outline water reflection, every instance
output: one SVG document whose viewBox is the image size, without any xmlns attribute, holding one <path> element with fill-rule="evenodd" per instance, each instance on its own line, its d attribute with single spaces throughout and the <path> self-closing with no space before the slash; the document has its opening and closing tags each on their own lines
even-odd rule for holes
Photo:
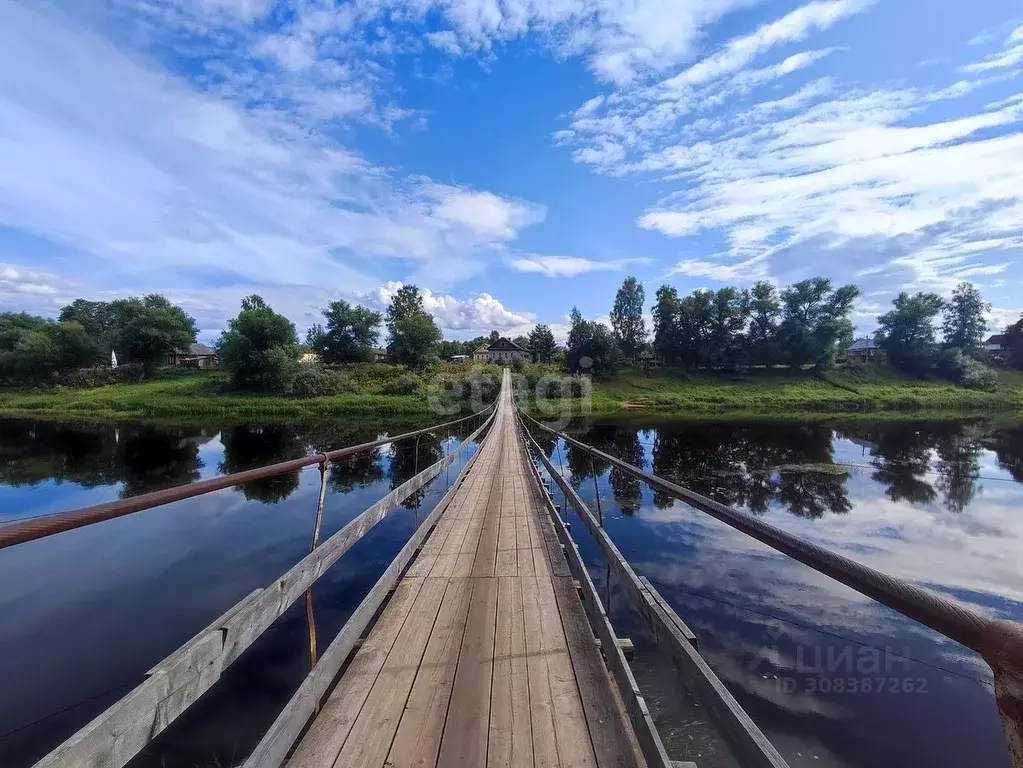
<svg viewBox="0 0 1023 768">
<path fill-rule="evenodd" d="M 581 450 L 552 443 L 549 453 L 556 467 L 560 449 L 583 499 L 592 505 L 596 485 L 603 500 L 604 527 L 638 572 L 651 580 L 700 637 L 702 654 L 791 764 L 843 767 L 1008 766 L 988 668 L 973 652 L 765 547 L 714 519 L 645 486 L 629 489 Z M 1023 577 L 1018 566 L 1023 553 L 1023 427 L 1017 422 L 987 418 L 909 421 L 845 418 L 822 421 L 686 421 L 635 415 L 627 419 L 574 425 L 571 431 L 581 440 L 725 503 L 747 510 L 788 531 L 878 569 L 962 601 L 991 616 L 1023 621 Z M 613 613 L 617 630 L 640 637 L 646 631 L 622 594 Z M 604 573 L 604 561 L 594 543 L 579 544 L 595 579 Z M 660 661 L 646 659 L 645 680 L 654 687 L 672 672 Z M 689 751 L 684 739 L 673 743 L 682 757 L 715 766 L 714 760 Z M 858 688 L 866 677 L 885 678 L 886 693 Z M 860 665 L 865 655 L 881 664 Z"/>
<path fill-rule="evenodd" d="M 851 471 L 861 465 L 847 460 L 837 460 L 834 453 L 835 440 L 848 440 L 863 447 L 865 465 L 875 470 L 871 475 L 891 500 L 925 504 L 940 500 L 946 509 L 960 514 L 975 499 L 981 474 L 981 456 L 986 446 L 996 454 L 998 465 L 1009 471 L 1014 479 L 1023 481 L 1023 427 L 998 428 L 983 420 L 927 422 L 745 422 L 630 422 L 575 425 L 569 431 L 577 438 L 609 454 L 723 502 L 761 515 L 776 505 L 799 517 L 817 519 L 826 514 L 846 514 L 852 507 L 846 490 Z M 640 481 L 611 466 L 608 478 L 613 495 L 625 514 L 633 514 L 640 506 Z M 580 449 L 567 444 L 565 460 L 577 490 L 585 479 L 603 475 L 610 467 Z M 673 499 L 655 491 L 652 501 L 660 508 L 670 507 Z M 556 445 L 548 438 L 540 444 L 557 460 Z"/>
<path fill-rule="evenodd" d="M 45 481 L 70 482 L 86 487 L 121 483 L 120 496 L 125 497 L 193 481 L 199 478 L 203 464 L 199 456 L 199 447 L 215 437 L 216 431 L 197 426 L 169 427 L 86 425 L 16 419 L 0 419 L 0 484 L 17 487 L 37 485 Z"/>
<path fill-rule="evenodd" d="M 223 458 L 218 467 L 221 474 L 229 474 L 307 456 L 307 446 L 293 427 L 276 426 L 238 426 L 225 428 L 221 432 L 221 442 L 223 446 Z M 299 486 L 299 469 L 247 483 L 236 488 L 247 500 L 275 504 L 288 498 Z"/>
</svg>

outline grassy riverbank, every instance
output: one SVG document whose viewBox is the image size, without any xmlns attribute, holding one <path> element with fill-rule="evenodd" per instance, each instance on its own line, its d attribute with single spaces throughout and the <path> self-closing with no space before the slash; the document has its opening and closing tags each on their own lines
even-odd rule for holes
<svg viewBox="0 0 1023 768">
<path fill-rule="evenodd" d="M 658 372 L 648 375 L 641 372 L 624 372 L 609 380 L 594 382 L 592 410 L 599 413 L 635 409 L 679 413 L 738 411 L 753 413 L 778 412 L 806 412 L 825 413 L 849 411 L 996 410 L 1002 411 L 1023 409 L 1023 373 L 1000 370 L 997 390 L 990 392 L 969 390 L 947 382 L 911 379 L 889 369 L 868 366 L 861 368 L 839 368 L 817 376 L 810 372 L 794 373 L 785 369 L 751 371 L 745 374 Z"/>
<path fill-rule="evenodd" d="M 888 369 L 871 366 L 860 368 L 839 368 L 819 376 L 807 371 L 796 373 L 785 370 L 755 370 L 742 375 L 656 371 L 650 375 L 631 370 L 593 384 L 591 407 L 593 413 L 651 412 L 682 415 L 747 414 L 911 413 L 921 411 L 974 412 L 995 411 L 1004 413 L 1023 410 L 1023 372 L 1001 371 L 995 392 L 972 391 L 946 382 L 910 379 Z M 396 380 L 408 378 L 402 369 L 392 366 L 355 366 L 348 374 L 352 391 L 343 394 L 317 397 L 290 397 L 233 392 L 224 373 L 202 373 L 135 383 L 116 384 L 88 389 L 0 390 L 0 414 L 109 420 L 130 418 L 167 419 L 207 418 L 245 419 L 254 417 L 306 421 L 323 417 L 437 416 L 427 383 L 440 374 L 450 377 L 470 375 L 470 366 L 440 366 L 415 380 L 420 383 L 417 392 L 394 394 Z M 573 411 L 584 411 L 581 401 L 572 401 Z M 485 371 L 495 374 L 500 370 L 491 365 Z"/>
<path fill-rule="evenodd" d="M 426 393 L 405 395 L 380 393 L 368 387 L 363 391 L 330 396 L 303 398 L 233 392 L 228 389 L 226 376 L 219 374 L 198 374 L 183 378 L 112 385 L 90 389 L 22 390 L 0 390 L 0 414 L 94 419 L 222 417 L 228 419 L 255 417 L 304 420 L 325 416 L 420 416 L 433 415 Z"/>
</svg>

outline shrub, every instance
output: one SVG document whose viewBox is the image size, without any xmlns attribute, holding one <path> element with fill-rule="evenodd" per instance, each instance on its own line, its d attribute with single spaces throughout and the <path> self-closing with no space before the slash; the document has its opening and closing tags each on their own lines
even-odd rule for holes
<svg viewBox="0 0 1023 768">
<path fill-rule="evenodd" d="M 77 369 L 69 372 L 60 377 L 59 384 L 70 389 L 90 389 L 120 383 L 130 383 L 139 381 L 145 372 L 140 364 L 124 364 L 115 369 L 108 366 L 101 366 Z"/>
<path fill-rule="evenodd" d="M 980 362 L 966 355 L 959 349 L 953 348 L 943 352 L 940 359 L 939 368 L 943 375 L 966 388 L 985 391 L 994 391 L 997 386 L 997 375 L 994 370 Z"/>
<path fill-rule="evenodd" d="M 417 394 L 423 389 L 423 382 L 418 375 L 410 373 L 406 373 L 384 383 L 380 389 L 381 393 L 387 395 L 412 395 Z"/>
<path fill-rule="evenodd" d="M 525 363 L 522 358 L 515 358 L 512 362 L 511 368 L 513 372 L 520 374 L 524 373 L 526 367 Z"/>
<path fill-rule="evenodd" d="M 349 379 L 340 372 L 318 366 L 308 365 L 299 369 L 291 384 L 290 394 L 300 397 L 316 397 L 337 395 L 352 391 L 353 387 Z"/>
</svg>

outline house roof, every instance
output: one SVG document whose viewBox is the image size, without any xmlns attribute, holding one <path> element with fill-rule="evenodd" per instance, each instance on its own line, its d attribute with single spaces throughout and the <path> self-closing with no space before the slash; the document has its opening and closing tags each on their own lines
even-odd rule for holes
<svg viewBox="0 0 1023 768">
<path fill-rule="evenodd" d="M 996 334 L 987 339 L 986 344 L 989 345 L 994 345 L 996 344 L 1000 346 L 1004 344 L 1006 340 L 1006 336 L 1003 334 Z"/>
<path fill-rule="evenodd" d="M 524 352 L 528 351 L 503 336 L 487 348 L 488 351 L 517 351 Z"/>
<path fill-rule="evenodd" d="M 864 351 L 878 348 L 878 346 L 872 338 L 866 337 L 862 337 L 855 340 L 850 347 L 848 351 Z"/>
<path fill-rule="evenodd" d="M 474 353 L 478 353 L 487 352 L 489 348 L 488 345 L 482 345 L 480 346 L 474 350 Z"/>
<path fill-rule="evenodd" d="M 175 350 L 175 353 L 179 355 L 200 356 L 214 356 L 218 353 L 213 349 L 201 343 L 192 343 L 185 349 L 180 348 Z"/>
</svg>

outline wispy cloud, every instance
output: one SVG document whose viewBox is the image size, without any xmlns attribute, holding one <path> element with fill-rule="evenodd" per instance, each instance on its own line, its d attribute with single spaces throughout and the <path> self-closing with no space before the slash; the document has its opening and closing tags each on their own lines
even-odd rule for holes
<svg viewBox="0 0 1023 768">
<path fill-rule="evenodd" d="M 521 272 L 536 273 L 551 277 L 577 276 L 585 273 L 603 271 L 619 271 L 631 265 L 647 264 L 651 259 L 640 257 L 606 261 L 597 261 L 579 257 L 549 256 L 531 254 L 511 259 L 509 263 L 511 267 Z"/>
</svg>

